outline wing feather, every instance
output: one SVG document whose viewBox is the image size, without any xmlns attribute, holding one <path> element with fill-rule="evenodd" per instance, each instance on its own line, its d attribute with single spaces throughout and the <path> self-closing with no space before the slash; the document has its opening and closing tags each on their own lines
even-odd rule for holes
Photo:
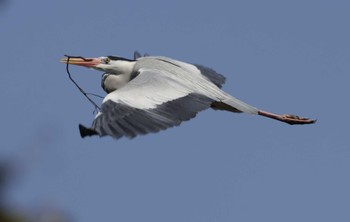
<svg viewBox="0 0 350 222">
<path fill-rule="evenodd" d="M 217 87 L 221 88 L 224 83 L 225 83 L 226 79 L 223 75 L 218 73 L 214 70 L 210 68 L 201 65 L 195 64 L 194 65 L 199 71 L 210 81 L 216 85 Z"/>
<path fill-rule="evenodd" d="M 209 108 L 213 100 L 203 95 L 196 93 L 175 79 L 168 73 L 155 70 L 146 70 L 141 70 L 139 75 L 125 86 L 107 95 L 102 104 L 102 111 L 98 114 L 93 122 L 91 129 L 95 131 L 101 136 L 109 135 L 117 139 L 124 136 L 130 138 L 150 133 L 155 133 L 168 128 L 180 125 L 182 121 L 186 121 L 196 116 L 199 111 Z"/>
</svg>

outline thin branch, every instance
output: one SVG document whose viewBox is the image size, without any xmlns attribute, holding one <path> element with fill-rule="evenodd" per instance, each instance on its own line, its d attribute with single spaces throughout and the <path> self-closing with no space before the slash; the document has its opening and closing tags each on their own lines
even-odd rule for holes
<svg viewBox="0 0 350 222">
<path fill-rule="evenodd" d="M 104 97 L 94 93 L 87 93 L 85 94 L 93 96 L 103 99 Z"/>
<path fill-rule="evenodd" d="M 75 81 L 72 77 L 69 71 L 69 62 L 70 58 L 80 58 L 84 60 L 85 61 L 91 61 L 91 59 L 87 59 L 83 57 L 79 56 L 75 56 L 63 55 L 67 57 L 67 59 L 66 70 L 69 78 L 79 90 L 89 101 L 95 108 L 95 110 L 101 111 L 101 108 L 88 96 L 91 95 L 101 97 L 95 94 L 90 93 L 86 93 Z"/>
</svg>

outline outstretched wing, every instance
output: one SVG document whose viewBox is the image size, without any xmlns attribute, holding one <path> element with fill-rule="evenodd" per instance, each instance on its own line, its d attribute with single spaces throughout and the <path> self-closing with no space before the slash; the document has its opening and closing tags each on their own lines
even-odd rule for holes
<svg viewBox="0 0 350 222">
<path fill-rule="evenodd" d="M 81 129 L 82 136 L 93 135 L 94 132 L 101 136 L 109 135 L 115 138 L 119 138 L 125 136 L 129 138 L 145 134 L 158 132 L 174 126 L 180 125 L 181 122 L 189 120 L 194 117 L 200 111 L 209 108 L 213 100 L 203 95 L 196 93 L 192 90 L 173 77 L 171 73 L 157 70 L 145 69 L 140 69 L 139 74 L 125 86 L 107 95 L 102 104 L 102 111 L 96 117 L 90 129 L 85 128 Z"/>
</svg>

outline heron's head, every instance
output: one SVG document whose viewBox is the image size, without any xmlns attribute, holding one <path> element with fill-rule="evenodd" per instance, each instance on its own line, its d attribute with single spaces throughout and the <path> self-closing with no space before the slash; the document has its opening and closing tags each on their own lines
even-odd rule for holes
<svg viewBox="0 0 350 222">
<path fill-rule="evenodd" d="M 135 60 L 132 60 L 121 57 L 115 56 L 101 56 L 103 57 L 93 58 L 65 58 L 61 59 L 61 62 L 70 64 L 75 65 L 77 65 L 102 71 L 106 73 L 115 74 L 122 74 L 126 73 L 131 72 L 135 62 Z"/>
</svg>

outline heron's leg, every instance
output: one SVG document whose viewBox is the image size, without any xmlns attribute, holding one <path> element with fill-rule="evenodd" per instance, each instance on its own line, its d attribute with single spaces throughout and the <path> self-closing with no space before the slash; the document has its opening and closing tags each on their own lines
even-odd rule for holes
<svg viewBox="0 0 350 222">
<path fill-rule="evenodd" d="M 284 122 L 292 125 L 297 124 L 312 124 L 316 122 L 316 120 L 307 118 L 301 117 L 295 115 L 287 114 L 280 115 L 268 112 L 262 110 L 258 110 L 258 115 L 264 116 L 270 118 Z"/>
</svg>

